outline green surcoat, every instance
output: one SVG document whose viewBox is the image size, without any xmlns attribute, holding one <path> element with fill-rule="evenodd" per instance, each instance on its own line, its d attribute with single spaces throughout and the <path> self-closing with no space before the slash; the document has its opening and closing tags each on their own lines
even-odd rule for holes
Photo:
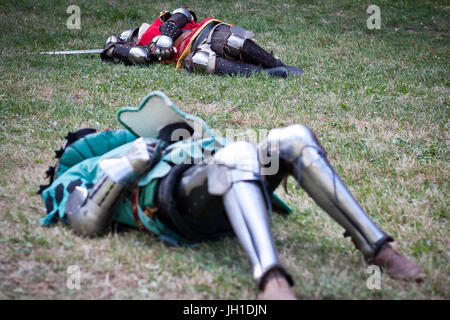
<svg viewBox="0 0 450 320">
<path fill-rule="evenodd" d="M 65 206 L 71 192 L 77 185 L 89 189 L 104 175 L 99 165 L 100 160 L 106 158 L 116 158 L 124 156 L 135 139 L 141 136 L 156 138 L 158 129 L 169 123 L 183 120 L 195 127 L 200 126 L 202 133 L 195 138 L 173 143 L 165 149 L 161 158 L 151 169 L 139 178 L 138 185 L 140 191 L 137 212 L 140 223 L 151 233 L 158 235 L 161 239 L 175 244 L 182 243 L 187 244 L 191 243 L 163 224 L 157 217 L 144 214 L 142 208 L 150 208 L 155 207 L 155 199 L 157 192 L 158 181 L 167 175 L 173 166 L 177 164 L 185 163 L 186 159 L 194 159 L 195 163 L 199 163 L 212 152 L 225 146 L 227 142 L 224 138 L 215 136 L 211 129 L 199 118 L 186 114 L 180 110 L 163 94 L 159 92 L 151 92 L 138 108 L 124 108 L 119 111 L 119 121 L 127 130 L 116 130 L 104 131 L 88 135 L 81 139 L 76 141 L 65 150 L 58 165 L 57 176 L 50 186 L 42 192 L 42 197 L 47 209 L 47 215 L 39 221 L 43 225 L 51 225 L 60 219 L 65 222 Z M 113 220 L 134 227 L 139 227 L 132 212 L 131 201 L 131 193 L 134 188 L 129 188 L 116 206 Z M 289 212 L 290 208 L 274 195 L 274 199 Z M 139 123 L 143 118 L 147 119 L 144 125 Z"/>
</svg>

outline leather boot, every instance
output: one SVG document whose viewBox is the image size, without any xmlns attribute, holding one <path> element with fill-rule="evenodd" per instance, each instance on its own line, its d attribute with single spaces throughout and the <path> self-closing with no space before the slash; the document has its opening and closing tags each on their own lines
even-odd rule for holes
<svg viewBox="0 0 450 320">
<path fill-rule="evenodd" d="M 388 244 L 376 255 L 376 256 L 372 263 L 379 266 L 388 273 L 391 277 L 404 280 L 411 280 L 420 281 L 426 276 L 420 267 L 412 260 L 408 258 L 396 250 Z"/>
</svg>

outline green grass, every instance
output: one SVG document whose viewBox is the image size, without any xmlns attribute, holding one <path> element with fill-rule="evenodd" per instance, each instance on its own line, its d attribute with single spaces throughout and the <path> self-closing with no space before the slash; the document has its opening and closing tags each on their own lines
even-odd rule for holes
<svg viewBox="0 0 450 320">
<path fill-rule="evenodd" d="M 296 211 L 287 218 L 275 214 L 272 227 L 282 262 L 294 277 L 296 295 L 306 299 L 449 299 L 449 131 L 449 6 L 443 1 L 376 1 L 381 10 L 381 30 L 367 30 L 365 4 L 358 1 L 249 1 L 244 3 L 223 1 L 194 1 L 199 19 L 212 16 L 254 31 L 257 42 L 288 63 L 306 69 L 303 78 L 275 79 L 261 74 L 246 78 L 187 74 L 170 66 L 129 67 L 104 63 L 95 56 L 41 56 L 38 51 L 100 48 L 109 35 L 153 20 L 162 9 L 170 10 L 182 6 L 183 1 L 118 1 L 105 5 L 103 1 L 75 1 L 81 7 L 81 30 L 66 29 L 66 9 L 74 1 L 3 1 L 0 5 L 0 36 L 2 41 L 0 68 L 0 298 L 15 299 L 46 298 L 64 298 L 253 299 L 257 291 L 246 255 L 237 241 L 226 239 L 189 248 L 174 247 L 136 231 L 94 239 L 82 239 L 61 225 L 50 228 L 39 227 L 37 220 L 44 215 L 42 202 L 35 192 L 44 181 L 43 172 L 54 163 L 52 150 L 59 148 L 68 132 L 84 127 L 117 128 L 116 113 L 121 106 L 137 105 L 150 90 L 163 90 L 182 110 L 200 116 L 216 129 L 241 128 L 267 129 L 297 123 L 305 123 L 317 133 L 334 166 L 361 204 L 381 227 L 396 238 L 395 246 L 416 260 L 425 270 L 428 278 L 420 284 L 396 281 L 383 274 L 380 290 L 367 290 L 365 264 L 348 239 L 342 237 L 343 230 L 313 203 L 291 178 L 288 183 L 288 195 L 280 188 L 278 192 Z M 66 287 L 68 265 L 79 265 L 82 271 L 81 290 L 71 290 Z"/>
</svg>

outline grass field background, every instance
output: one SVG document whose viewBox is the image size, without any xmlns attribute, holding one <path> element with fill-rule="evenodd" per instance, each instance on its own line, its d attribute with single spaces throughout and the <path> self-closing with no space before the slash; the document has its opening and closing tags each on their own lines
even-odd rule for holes
<svg viewBox="0 0 450 320">
<path fill-rule="evenodd" d="M 369 290 L 366 285 L 366 266 L 348 238 L 342 238 L 343 230 L 311 201 L 292 178 L 288 183 L 288 195 L 280 188 L 277 193 L 295 209 L 289 217 L 274 216 L 272 225 L 275 240 L 282 261 L 295 280 L 294 293 L 305 299 L 450 299 L 449 236 L 449 35 L 450 7 L 446 1 L 248 1 L 244 2 L 224 1 L 18 1 L 2 0 L 0 6 L 0 218 L 0 299 L 254 299 L 257 290 L 246 255 L 236 240 L 226 239 L 189 248 L 174 247 L 136 231 L 94 239 L 82 239 L 60 224 L 50 228 L 39 227 L 38 219 L 44 215 L 42 202 L 36 191 L 45 181 L 43 173 L 55 161 L 53 151 L 61 146 L 67 133 L 83 127 L 119 128 L 115 114 L 120 107 L 137 105 L 152 90 L 162 90 L 183 110 L 201 117 L 216 129 L 267 129 L 297 123 L 307 124 L 315 131 L 329 155 L 330 161 L 373 220 L 396 239 L 395 246 L 422 265 L 428 278 L 420 284 L 393 280 L 383 273 L 380 290 Z M 171 66 L 129 67 L 104 63 L 96 56 L 41 56 L 38 51 L 101 48 L 107 36 L 154 20 L 161 10 L 171 10 L 189 4 L 200 18 L 213 17 L 255 31 L 257 42 L 289 64 L 304 67 L 305 75 L 301 78 L 276 79 L 261 74 L 246 78 L 188 74 Z M 367 30 L 366 5 L 377 4 L 381 10 L 381 30 Z M 81 8 L 81 30 L 68 30 L 66 8 L 73 3 Z M 69 290 L 66 285 L 69 265 L 79 265 L 82 273 L 80 290 Z"/>
</svg>

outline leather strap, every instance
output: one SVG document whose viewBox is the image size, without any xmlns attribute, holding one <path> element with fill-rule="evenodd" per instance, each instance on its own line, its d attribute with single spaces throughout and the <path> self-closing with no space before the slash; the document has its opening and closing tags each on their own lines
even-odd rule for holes
<svg viewBox="0 0 450 320">
<path fill-rule="evenodd" d="M 177 60 L 177 54 L 178 56 L 177 49 L 178 51 L 177 47 L 181 44 L 181 45 L 180 49 L 183 50 L 184 44 L 187 40 L 194 32 L 194 30 L 188 30 L 181 34 L 175 41 L 173 45 L 176 51 L 172 58 L 168 59 L 164 61 L 167 64 L 171 64 L 175 61 Z"/>
<path fill-rule="evenodd" d="M 194 31 L 195 30 L 189 30 L 184 32 L 175 40 L 173 46 L 176 47 L 189 37 Z"/>
<path fill-rule="evenodd" d="M 149 232 L 142 223 L 138 215 L 138 210 L 137 206 L 139 205 L 138 201 L 139 197 L 139 186 L 138 188 L 137 183 L 136 181 L 131 197 L 131 206 L 133 217 L 139 229 L 144 232 L 149 233 Z"/>
<path fill-rule="evenodd" d="M 139 229 L 140 230 L 148 234 L 152 234 L 151 233 L 143 224 L 140 218 L 139 217 L 138 211 L 139 201 L 139 189 L 140 189 L 136 181 L 131 197 L 131 206 L 133 217 Z M 155 212 L 159 210 L 158 209 L 157 207 L 149 208 L 151 207 L 146 207 L 143 211 L 144 214 L 152 219 L 154 218 Z"/>
</svg>

